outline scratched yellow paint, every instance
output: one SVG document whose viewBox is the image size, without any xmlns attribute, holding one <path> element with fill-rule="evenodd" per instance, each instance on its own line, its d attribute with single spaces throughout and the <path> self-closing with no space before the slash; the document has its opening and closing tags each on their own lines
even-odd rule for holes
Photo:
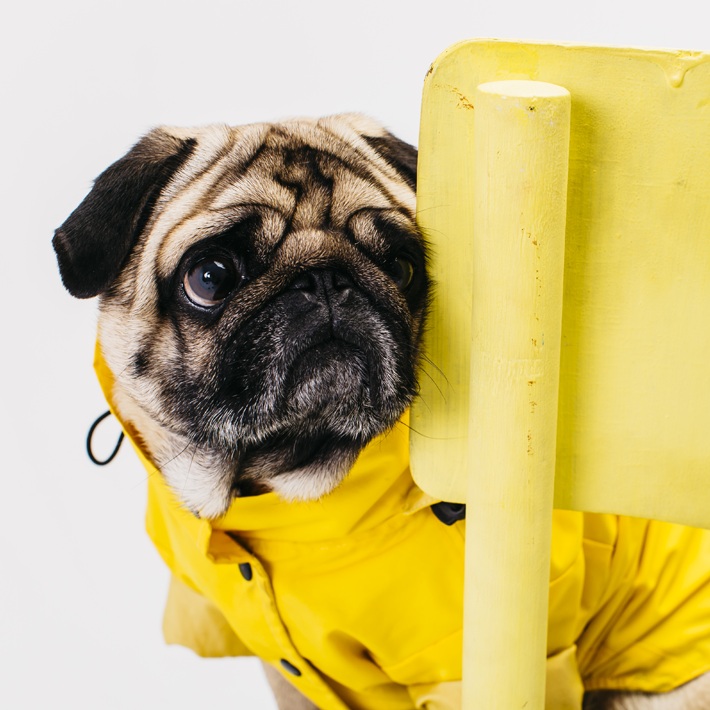
<svg viewBox="0 0 710 710">
<path fill-rule="evenodd" d="M 475 91 L 481 83 L 506 80 L 534 80 L 560 85 L 571 93 L 571 124 L 567 202 L 554 505 L 561 508 L 619 513 L 710 527 L 710 53 L 575 46 L 475 39 L 452 46 L 435 61 L 425 81 L 421 126 L 418 191 L 419 222 L 432 243 L 437 290 L 426 353 L 438 369 L 425 365 L 421 397 L 412 412 L 412 466 L 415 479 L 424 489 L 443 500 L 465 502 L 469 425 L 475 418 L 469 407 L 470 387 L 473 252 L 476 238 Z M 506 268 L 495 266 L 495 276 L 503 286 L 509 274 Z M 469 490 L 469 501 L 481 492 Z"/>
</svg>

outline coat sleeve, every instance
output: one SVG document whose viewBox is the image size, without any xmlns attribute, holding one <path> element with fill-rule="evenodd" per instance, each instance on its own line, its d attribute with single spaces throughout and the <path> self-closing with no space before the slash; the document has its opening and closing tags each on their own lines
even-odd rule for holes
<svg viewBox="0 0 710 710">
<path fill-rule="evenodd" d="M 172 575 L 163 621 L 163 634 L 167 644 L 176 644 L 189 648 L 202 657 L 249 656 L 254 655 L 236 634 L 220 611 L 206 598 Z"/>
</svg>

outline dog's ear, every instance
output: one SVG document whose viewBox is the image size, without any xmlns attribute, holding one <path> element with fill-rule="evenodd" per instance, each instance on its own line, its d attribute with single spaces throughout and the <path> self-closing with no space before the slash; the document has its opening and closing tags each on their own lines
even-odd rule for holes
<svg viewBox="0 0 710 710">
<path fill-rule="evenodd" d="M 143 138 L 122 158 L 109 167 L 97 178 L 91 191 L 79 206 L 56 232 L 53 241 L 63 283 L 72 295 L 79 298 L 90 298 L 104 292 L 112 283 L 120 271 L 140 234 L 162 189 L 192 152 L 196 143 L 194 139 L 179 139 L 160 129 L 155 129 Z"/>
<path fill-rule="evenodd" d="M 417 149 L 386 131 L 384 136 L 363 136 L 370 146 L 374 149 L 391 165 L 401 174 L 403 178 L 412 189 L 416 189 L 417 161 L 418 154 Z"/>
</svg>

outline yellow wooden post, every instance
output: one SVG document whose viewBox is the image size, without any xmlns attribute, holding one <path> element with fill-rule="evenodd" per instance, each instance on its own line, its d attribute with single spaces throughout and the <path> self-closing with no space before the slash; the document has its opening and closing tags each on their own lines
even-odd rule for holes
<svg viewBox="0 0 710 710">
<path fill-rule="evenodd" d="M 475 94 L 473 300 L 467 519 L 467 537 L 476 543 L 467 545 L 463 708 L 543 710 L 544 700 L 548 587 L 557 418 L 571 94 L 566 89 L 548 83 L 531 81 L 504 81 L 479 85 Z"/>
</svg>

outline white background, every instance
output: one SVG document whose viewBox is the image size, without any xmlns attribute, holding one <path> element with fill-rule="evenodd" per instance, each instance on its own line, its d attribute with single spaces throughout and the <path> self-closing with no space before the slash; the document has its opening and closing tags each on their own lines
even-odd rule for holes
<svg viewBox="0 0 710 710">
<path fill-rule="evenodd" d="M 160 632 L 168 574 L 144 532 L 144 471 L 127 445 L 113 464 L 101 470 L 90 464 L 83 449 L 87 428 L 105 406 L 91 368 L 95 325 L 95 302 L 73 300 L 62 288 L 50 242 L 52 233 L 81 201 L 95 177 L 155 124 L 192 125 L 213 122 L 243 123 L 296 115 L 319 115 L 358 109 L 379 119 L 404 140 L 417 144 L 421 84 L 431 61 L 452 42 L 469 37 L 496 37 L 710 50 L 710 3 L 615 0 L 515 0 L 408 2 L 316 2 L 124 1 L 119 4 L 71 1 L 7 3 L 0 18 L 2 254 L 4 258 L 0 339 L 2 437 L 0 463 L 0 707 L 9 709 L 190 708 L 201 707 L 275 709 L 258 665 L 252 659 L 201 660 L 185 649 L 164 646 Z M 108 422 L 98 444 L 109 450 L 117 433 Z"/>
</svg>

